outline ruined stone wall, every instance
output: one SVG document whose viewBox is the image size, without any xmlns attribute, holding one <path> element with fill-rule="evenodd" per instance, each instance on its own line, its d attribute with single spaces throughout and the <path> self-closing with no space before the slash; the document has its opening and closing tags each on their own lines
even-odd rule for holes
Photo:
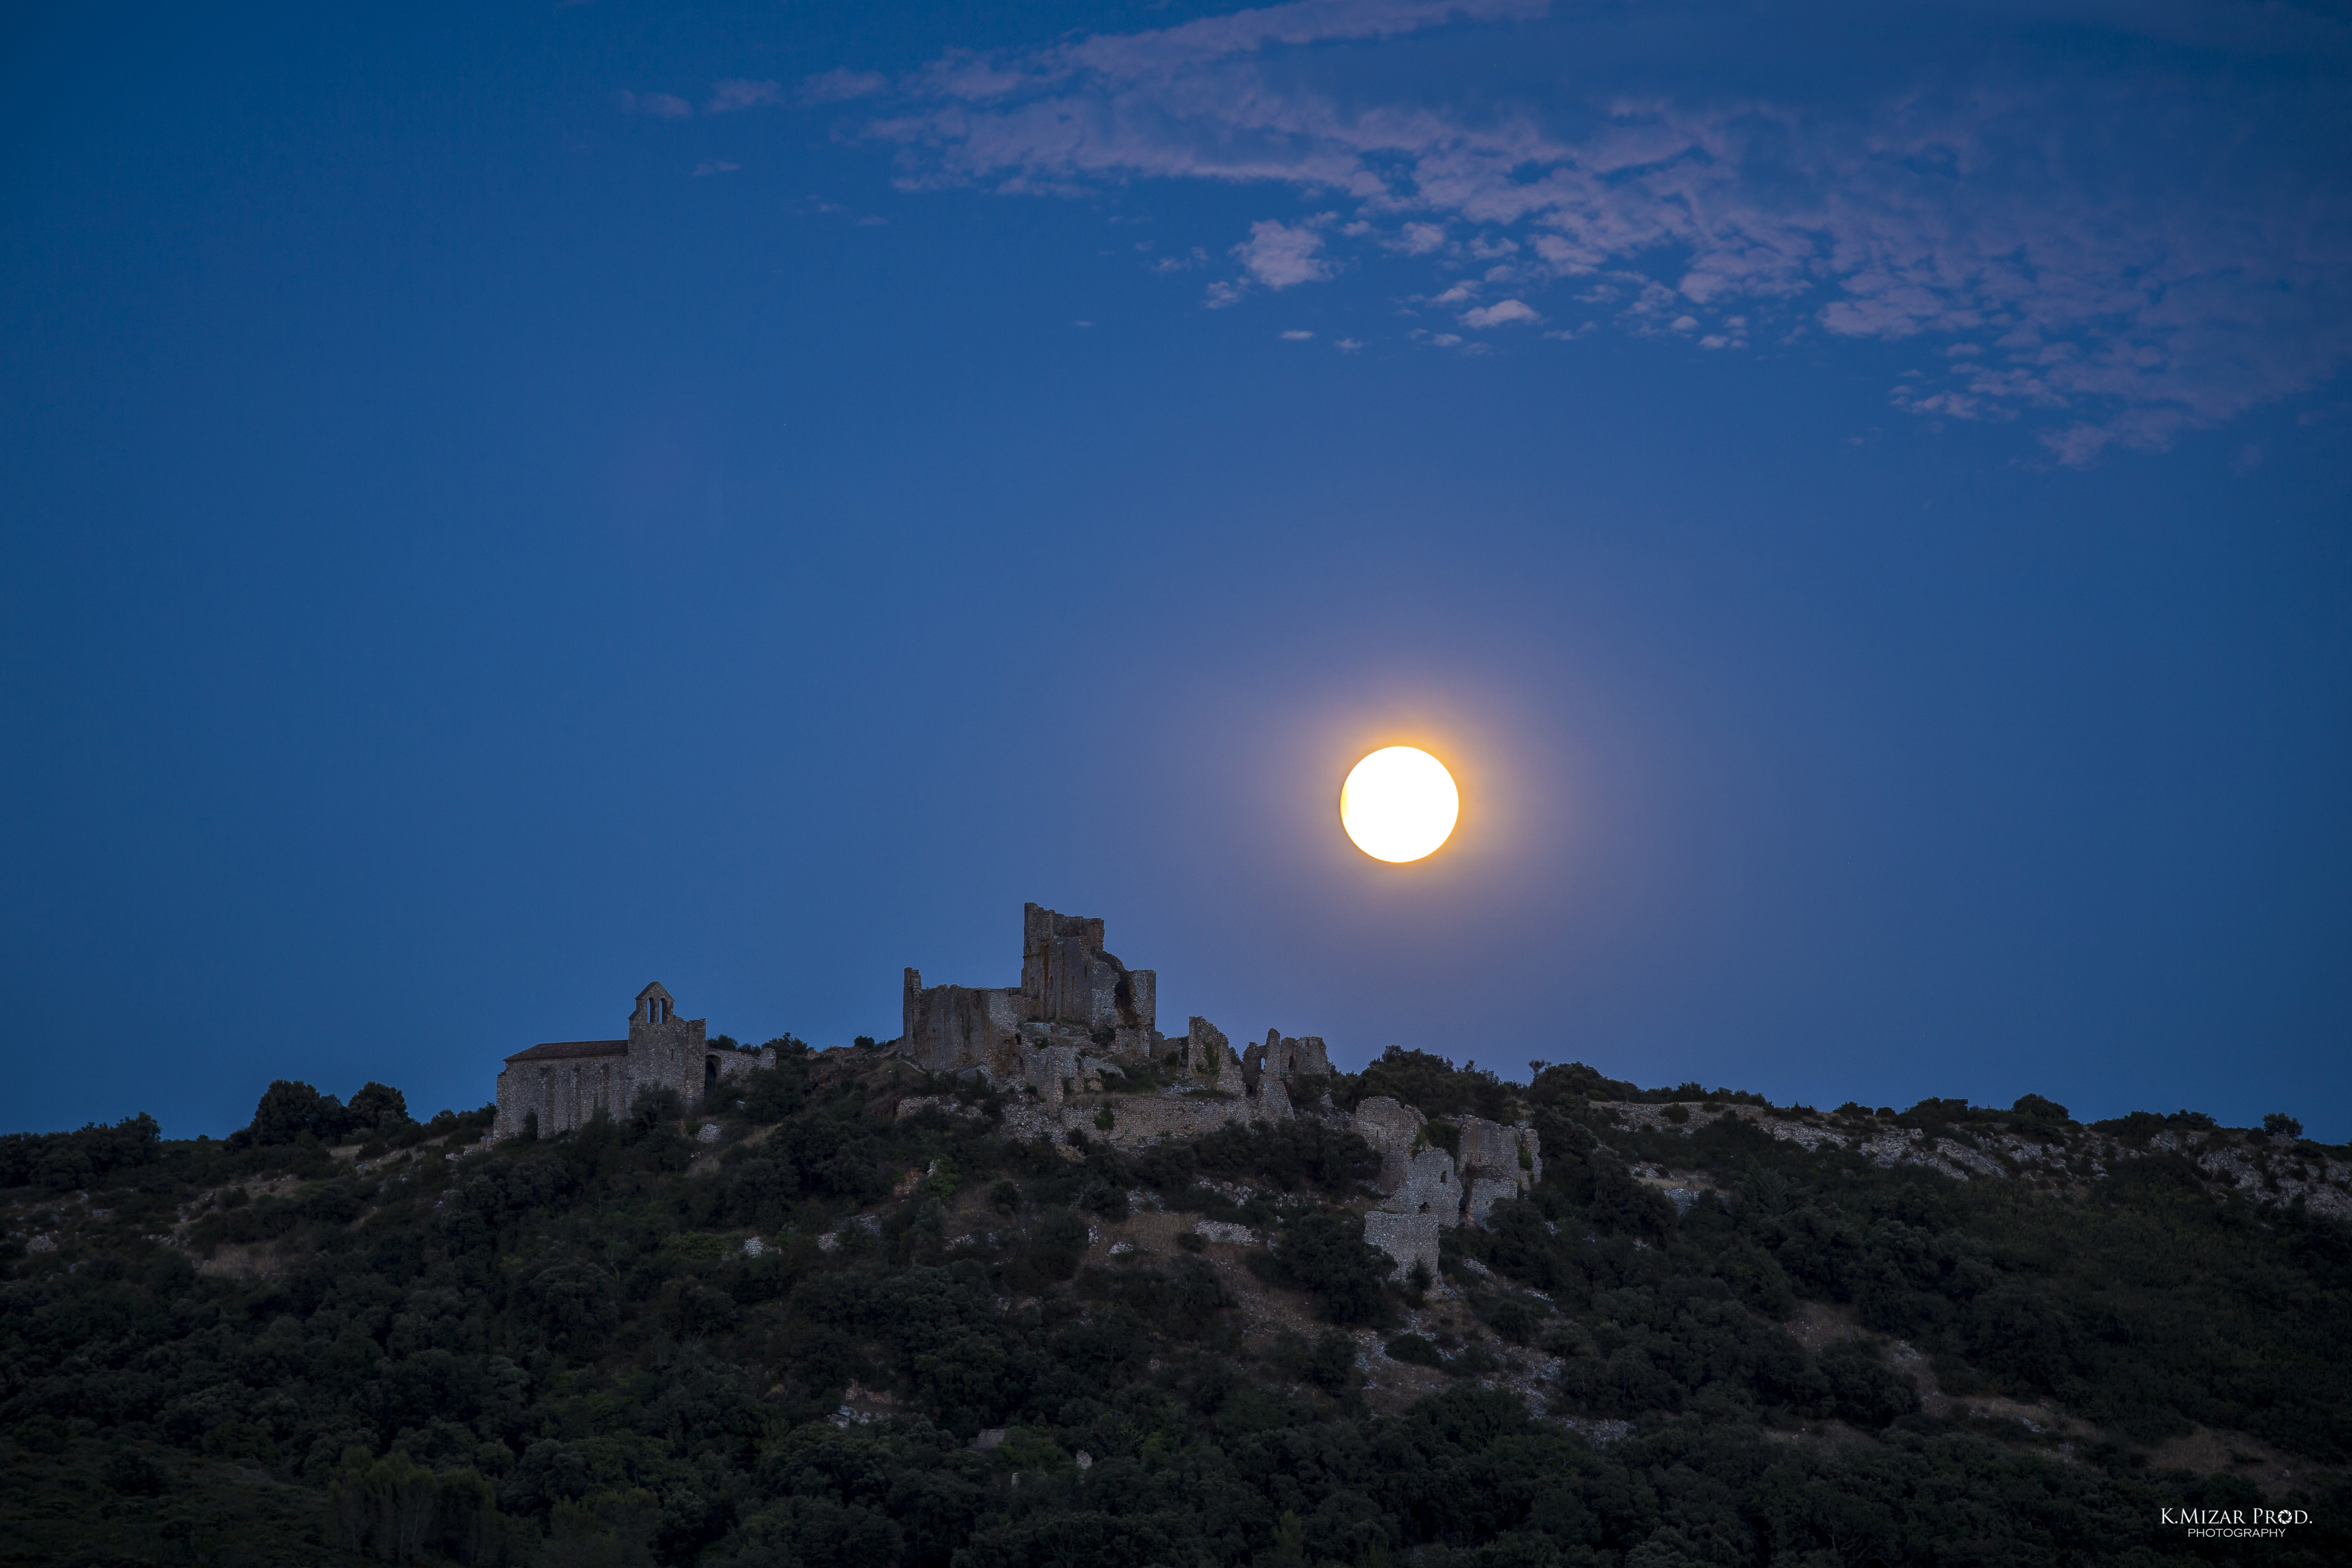
<svg viewBox="0 0 2352 1568">
<path fill-rule="evenodd" d="M 1070 1024 L 1087 1031 L 1105 1027 L 1151 1037 L 1156 1031 L 1156 974 L 1150 971 L 1129 971 L 1116 956 L 1105 951 L 1105 926 L 1099 918 L 1066 916 L 1029 902 L 1024 906 L 1024 958 L 1020 993 L 1024 1021 Z"/>
<path fill-rule="evenodd" d="M 900 1051 L 925 1070 L 948 1071 L 978 1065 L 999 1076 L 1011 1076 L 1019 1072 L 1018 1030 L 1022 1014 L 1018 994 L 1001 988 L 972 988 L 950 984 L 924 988 L 919 970 L 907 968 L 904 980 Z"/>
<path fill-rule="evenodd" d="M 1224 1034 L 1206 1019 L 1194 1015 L 1190 1018 L 1185 1040 L 1183 1063 L 1186 1072 L 1210 1085 L 1236 1089 L 1243 1083 L 1242 1064 L 1233 1051 Z"/>
<path fill-rule="evenodd" d="M 1477 1116 L 1459 1119 L 1458 1157 L 1428 1141 L 1426 1119 L 1418 1110 L 1388 1097 L 1373 1097 L 1360 1103 L 1349 1125 L 1381 1155 L 1381 1169 L 1374 1184 L 1382 1194 L 1381 1210 L 1444 1226 L 1485 1224 L 1496 1202 L 1531 1192 L 1541 1176 L 1540 1143 L 1532 1127 L 1510 1127 Z M 1387 1248 L 1373 1234 L 1403 1237 L 1408 1234 L 1385 1219 L 1376 1226 L 1368 1218 L 1367 1240 Z M 1410 1265 L 1407 1252 L 1420 1246 L 1416 1238 L 1407 1249 L 1388 1248 L 1402 1268 Z"/>
<path fill-rule="evenodd" d="M 495 1100 L 498 1109 L 493 1126 L 493 1137 L 500 1140 L 519 1136 L 524 1130 L 526 1114 L 536 1116 L 535 1126 L 546 1126 L 548 1120 L 543 1080 L 522 1067 L 508 1067 L 499 1073 L 496 1081 Z"/>
<path fill-rule="evenodd" d="M 1269 1029 L 1264 1050 L 1266 1069 L 1286 1079 L 1295 1080 L 1303 1078 L 1328 1075 L 1331 1070 L 1324 1040 L 1319 1037 L 1291 1037 L 1280 1036 L 1277 1030 Z"/>
<path fill-rule="evenodd" d="M 1479 1117 L 1462 1118 L 1458 1163 L 1463 1191 L 1463 1216 L 1465 1222 L 1483 1226 L 1495 1202 L 1531 1192 L 1542 1174 L 1537 1136 L 1533 1129 L 1508 1127 Z"/>
<path fill-rule="evenodd" d="M 1439 1277 L 1440 1219 L 1433 1214 L 1404 1214 L 1374 1209 L 1365 1216 L 1364 1241 L 1388 1253 L 1393 1261 L 1392 1273 L 1408 1274 L 1416 1261 L 1424 1267 L 1433 1281 Z"/>
</svg>

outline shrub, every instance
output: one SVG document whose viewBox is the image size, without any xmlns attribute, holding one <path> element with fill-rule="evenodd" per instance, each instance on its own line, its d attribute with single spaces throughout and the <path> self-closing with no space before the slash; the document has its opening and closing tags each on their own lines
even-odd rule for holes
<svg viewBox="0 0 2352 1568">
<path fill-rule="evenodd" d="M 1387 1254 L 1364 1243 L 1361 1217 L 1317 1209 L 1297 1215 L 1284 1227 L 1272 1253 L 1252 1253 L 1247 1259 L 1251 1270 L 1274 1284 L 1306 1290 L 1316 1297 L 1318 1314 L 1328 1321 L 1344 1324 L 1376 1324 L 1385 1313 L 1384 1282 L 1393 1265 Z"/>
</svg>

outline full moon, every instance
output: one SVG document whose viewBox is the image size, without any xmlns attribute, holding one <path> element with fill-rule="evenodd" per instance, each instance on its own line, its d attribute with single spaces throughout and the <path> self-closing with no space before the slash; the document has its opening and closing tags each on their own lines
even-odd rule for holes
<svg viewBox="0 0 2352 1568">
<path fill-rule="evenodd" d="M 1393 746 L 1373 752 L 1359 762 L 1343 783 L 1339 803 L 1340 819 L 1349 837 L 1368 856 L 1397 864 L 1417 860 L 1433 853 L 1449 838 L 1459 816 L 1459 795 L 1452 775 L 1435 757 L 1414 747 Z"/>
</svg>

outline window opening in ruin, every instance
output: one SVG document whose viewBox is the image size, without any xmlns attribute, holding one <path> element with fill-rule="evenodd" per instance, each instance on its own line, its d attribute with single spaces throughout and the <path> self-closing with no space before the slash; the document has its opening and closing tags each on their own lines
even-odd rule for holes
<svg viewBox="0 0 2352 1568">
<path fill-rule="evenodd" d="M 718 1084 L 719 1064 L 716 1056 L 706 1057 L 704 1080 L 704 1093 L 706 1100 L 714 1094 Z"/>
</svg>

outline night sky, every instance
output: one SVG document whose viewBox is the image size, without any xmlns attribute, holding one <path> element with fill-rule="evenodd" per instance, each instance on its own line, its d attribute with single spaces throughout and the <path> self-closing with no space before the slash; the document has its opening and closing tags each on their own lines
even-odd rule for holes
<svg viewBox="0 0 2352 1568">
<path fill-rule="evenodd" d="M 152 1110 L 174 1137 L 241 1126 L 268 1079 L 399 1085 L 417 1115 L 487 1102 L 500 1058 L 538 1041 L 615 1036 L 648 979 L 738 1039 L 896 1035 L 902 965 L 935 983 L 1014 984 L 1024 900 L 1106 919 L 1114 952 L 1159 972 L 1160 1026 L 1322 1034 L 1349 1068 L 1398 1043 L 1524 1077 L 1536 1058 L 1829 1105 L 2047 1094 L 2087 1117 L 2193 1106 L 2239 1124 L 2286 1109 L 2323 1139 L 2352 1137 L 2352 30 L 2337 6 L 1742 5 L 1317 0 L 1248 12 L 1206 5 L 506 5 L 61 8 L 0 20 L 0 652 L 6 1073 L 0 1127 L 49 1129 Z M 1428 862 L 1376 863 L 1339 833 L 1337 789 L 1355 759 L 1385 743 L 1424 745 L 1461 780 L 1463 825 Z"/>
</svg>

